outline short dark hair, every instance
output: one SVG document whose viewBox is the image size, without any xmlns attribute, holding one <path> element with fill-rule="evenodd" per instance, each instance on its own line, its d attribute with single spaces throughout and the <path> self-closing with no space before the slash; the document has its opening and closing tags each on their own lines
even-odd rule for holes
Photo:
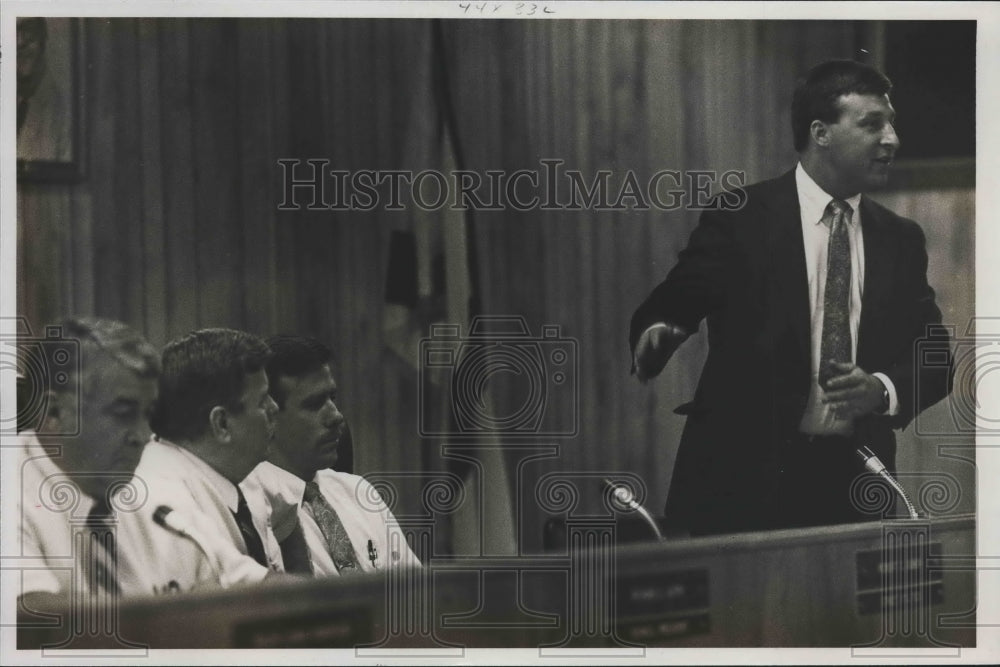
<svg viewBox="0 0 1000 667">
<path fill-rule="evenodd" d="M 316 370 L 329 363 L 332 356 L 332 350 L 320 341 L 310 337 L 294 335 L 280 334 L 267 339 L 270 355 L 266 365 L 266 371 L 269 379 L 271 395 L 280 408 L 284 408 L 284 402 L 287 397 L 278 380 L 282 377 L 299 377 Z"/>
<path fill-rule="evenodd" d="M 815 66 L 799 81 L 793 94 L 791 117 L 794 144 L 795 150 L 801 152 L 808 144 L 811 123 L 815 120 L 831 123 L 838 121 L 840 111 L 837 102 L 841 96 L 853 93 L 882 95 L 890 92 L 892 86 L 891 81 L 882 73 L 870 65 L 850 60 L 831 60 Z"/>
<path fill-rule="evenodd" d="M 168 343 L 163 350 L 158 405 L 152 424 L 154 432 L 168 440 L 195 439 L 207 431 L 211 410 L 218 405 L 239 413 L 245 408 L 240 400 L 245 388 L 245 376 L 264 369 L 268 356 L 268 348 L 260 338 L 244 331 L 216 328 L 192 332 Z"/>
</svg>

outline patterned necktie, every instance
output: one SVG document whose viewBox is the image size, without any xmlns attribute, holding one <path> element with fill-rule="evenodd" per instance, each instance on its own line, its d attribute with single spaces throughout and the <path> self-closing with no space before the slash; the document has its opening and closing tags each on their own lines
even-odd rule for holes
<svg viewBox="0 0 1000 667">
<path fill-rule="evenodd" d="M 98 501 L 88 515 L 85 525 L 86 529 L 85 534 L 88 544 L 84 551 L 85 567 L 91 590 L 102 589 L 114 593 L 120 593 L 120 588 L 116 577 L 117 565 L 117 549 L 114 528 L 114 514 L 107 502 L 103 500 Z"/>
<path fill-rule="evenodd" d="M 834 198 L 827 207 L 822 221 L 829 224 L 828 262 L 824 296 L 824 306 L 819 375 L 820 386 L 825 386 L 826 381 L 836 373 L 827 367 L 830 361 L 851 363 L 852 359 L 849 311 L 852 271 L 848 227 L 853 211 L 848 203 Z"/>
<path fill-rule="evenodd" d="M 341 521 L 335 510 L 323 496 L 315 482 L 307 482 L 302 503 L 308 508 L 325 538 L 329 552 L 339 572 L 356 569 L 358 566 L 353 547 Z"/>
<path fill-rule="evenodd" d="M 248 554 L 264 567 L 268 567 L 268 562 L 262 539 L 256 529 L 244 495 L 241 489 L 237 486 L 238 498 L 238 510 L 233 514 L 245 543 Z"/>
</svg>

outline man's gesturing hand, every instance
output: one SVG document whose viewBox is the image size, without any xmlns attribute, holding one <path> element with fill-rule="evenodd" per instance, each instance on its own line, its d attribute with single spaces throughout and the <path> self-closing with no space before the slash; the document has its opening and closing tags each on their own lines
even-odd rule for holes
<svg viewBox="0 0 1000 667">
<path fill-rule="evenodd" d="M 823 388 L 825 392 L 823 402 L 829 404 L 834 413 L 843 418 L 854 418 L 875 412 L 882 406 L 884 385 L 880 380 L 852 363 L 830 362 L 832 375 Z"/>
<path fill-rule="evenodd" d="M 636 345 L 635 356 L 636 374 L 640 381 L 644 382 L 659 374 L 679 346 L 689 335 L 685 330 L 678 326 L 668 323 L 655 325 L 643 333 Z"/>
</svg>

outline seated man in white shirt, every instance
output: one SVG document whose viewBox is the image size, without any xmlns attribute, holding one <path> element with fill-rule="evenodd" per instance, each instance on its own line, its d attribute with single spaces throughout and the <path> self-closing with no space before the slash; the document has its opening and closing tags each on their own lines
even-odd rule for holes
<svg viewBox="0 0 1000 667">
<path fill-rule="evenodd" d="M 45 398 L 39 421 L 18 435 L 18 451 L 4 451 L 4 465 L 16 466 L 18 483 L 5 490 L 4 499 L 18 504 L 17 512 L 8 515 L 21 518 L 17 556 L 22 559 L 20 596 L 25 609 L 75 600 L 102 604 L 113 601 L 119 590 L 115 523 L 122 514 L 131 510 L 130 501 L 142 501 L 137 488 L 128 488 L 150 432 L 149 417 L 156 399 L 160 363 L 158 351 L 133 329 L 117 321 L 85 318 L 64 320 L 58 337 L 49 335 L 28 352 L 45 357 L 44 376 L 28 378 L 33 382 L 46 384 L 34 394 Z"/>
<path fill-rule="evenodd" d="M 272 418 L 277 408 L 270 396 L 264 366 L 268 352 L 263 341 L 247 333 L 225 329 L 199 330 L 166 344 L 162 357 L 163 370 L 160 380 L 160 400 L 152 425 L 158 436 L 148 444 L 135 474 L 148 487 L 149 499 L 141 509 L 123 521 L 120 530 L 129 568 L 123 572 L 123 590 L 128 594 L 157 594 L 191 590 L 197 588 L 259 582 L 272 572 L 284 571 L 280 551 L 268 524 L 265 506 L 249 506 L 237 484 L 263 459 L 273 432 Z"/>
<path fill-rule="evenodd" d="M 268 340 L 271 354 L 266 367 L 272 394 L 279 407 L 275 422 L 275 439 L 267 461 L 256 468 L 242 484 L 247 496 L 265 497 L 271 509 L 272 528 L 282 547 L 288 569 L 322 576 L 375 571 L 390 567 L 419 565 L 420 561 L 410 548 L 395 519 L 374 488 L 362 477 L 333 470 L 337 457 L 338 444 L 347 432 L 347 422 L 336 406 L 337 388 L 329 366 L 330 349 L 315 339 L 292 336 L 278 336 Z"/>
</svg>

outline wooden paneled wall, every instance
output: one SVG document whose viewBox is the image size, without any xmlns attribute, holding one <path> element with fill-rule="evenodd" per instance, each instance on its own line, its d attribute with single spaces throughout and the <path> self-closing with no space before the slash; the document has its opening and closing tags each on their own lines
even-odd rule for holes
<svg viewBox="0 0 1000 667">
<path fill-rule="evenodd" d="M 463 169 L 541 169 L 540 158 L 559 158 L 591 180 L 598 170 L 612 169 L 613 192 L 629 169 L 647 177 L 659 169 L 742 170 L 750 183 L 793 167 L 788 105 L 795 75 L 820 59 L 854 56 L 865 34 L 852 22 L 654 21 L 460 21 L 441 24 L 442 52 L 435 52 L 431 20 L 89 19 L 84 22 L 87 65 L 86 117 L 90 159 L 84 182 L 74 185 L 22 185 L 18 191 L 18 308 L 37 328 L 65 313 L 92 313 L 130 321 L 158 345 L 194 327 L 231 326 L 258 332 L 296 331 L 319 336 L 334 345 L 342 408 L 353 423 L 359 470 L 419 470 L 427 463 L 416 425 L 417 396 L 413 370 L 382 343 L 382 321 L 390 230 L 409 223 L 412 212 L 281 211 L 281 158 L 328 158 L 333 169 L 433 168 L 424 131 L 437 126 L 442 111 L 429 91 L 443 62 Z M 519 495 L 528 511 L 521 527 L 525 547 L 538 545 L 543 517 L 532 511 L 535 479 L 553 471 L 626 471 L 642 476 L 651 508 L 661 509 L 683 421 L 671 409 L 691 396 L 705 351 L 704 338 L 689 340 L 662 378 L 644 387 L 628 376 L 627 324 L 633 309 L 670 268 L 697 219 L 696 211 L 535 210 L 474 213 L 471 219 L 484 314 L 524 316 L 534 334 L 549 323 L 577 342 L 579 357 L 579 435 L 558 441 L 560 457 L 525 465 Z M 942 257 L 943 298 L 969 299 L 972 271 L 970 253 Z M 971 231 L 971 209 L 940 224 Z M 597 487 L 581 486 L 584 509 L 597 503 Z"/>
</svg>

